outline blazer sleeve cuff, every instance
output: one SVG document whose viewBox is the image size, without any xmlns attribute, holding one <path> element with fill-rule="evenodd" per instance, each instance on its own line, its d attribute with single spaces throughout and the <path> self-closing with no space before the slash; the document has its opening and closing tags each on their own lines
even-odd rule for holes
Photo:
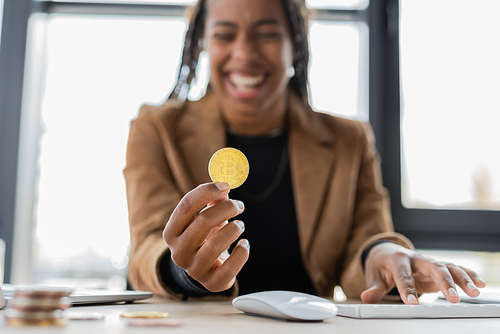
<svg viewBox="0 0 500 334">
<path fill-rule="evenodd" d="M 139 249 L 134 252 L 135 256 L 131 260 L 129 268 L 129 279 L 134 289 L 150 291 L 156 296 L 171 299 L 186 299 L 184 295 L 177 293 L 162 280 L 161 269 L 161 263 L 164 256 L 170 256 L 170 251 L 167 245 L 161 237 L 156 237 L 152 240 L 145 240 Z M 237 296 L 239 291 L 237 281 L 230 290 L 225 294 L 215 294 L 199 298 L 189 297 L 186 300 L 226 300 L 231 299 Z M 151 234 L 150 238 L 154 237 Z"/>
</svg>

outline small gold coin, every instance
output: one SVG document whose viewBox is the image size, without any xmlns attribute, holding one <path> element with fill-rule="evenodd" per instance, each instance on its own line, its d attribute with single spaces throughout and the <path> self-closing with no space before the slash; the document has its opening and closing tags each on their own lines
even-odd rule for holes
<svg viewBox="0 0 500 334">
<path fill-rule="evenodd" d="M 179 327 L 183 325 L 183 323 L 179 321 L 171 319 L 157 319 L 151 320 L 147 319 L 149 320 L 131 320 L 128 324 L 129 326 L 134 327 Z"/>
<path fill-rule="evenodd" d="M 169 317 L 169 313 L 165 312 L 147 311 L 136 311 L 132 312 L 124 312 L 120 314 L 121 317 L 128 318 L 165 318 Z"/>
<path fill-rule="evenodd" d="M 213 182 L 224 182 L 228 183 L 231 189 L 235 189 L 243 184 L 247 178 L 249 173 L 249 164 L 245 155 L 240 151 L 234 148 L 222 148 L 213 154 L 209 162 L 208 169 L 210 177 Z"/>
</svg>

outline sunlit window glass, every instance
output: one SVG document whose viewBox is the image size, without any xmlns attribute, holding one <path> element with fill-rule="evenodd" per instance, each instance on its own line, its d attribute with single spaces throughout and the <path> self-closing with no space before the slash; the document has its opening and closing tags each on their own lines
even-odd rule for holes
<svg viewBox="0 0 500 334">
<path fill-rule="evenodd" d="M 55 2 L 67 2 L 90 3 L 102 3 L 115 4 L 119 3 L 128 4 L 158 4 L 181 5 L 190 5 L 195 4 L 198 0 L 49 0 Z"/>
<path fill-rule="evenodd" d="M 0 47 L 1 45 L 2 28 L 3 14 L 3 0 L 0 0 Z"/>
<path fill-rule="evenodd" d="M 363 9 L 367 7 L 369 3 L 369 0 L 306 0 L 307 6 L 311 8 L 323 8 L 356 9 Z"/>
<path fill-rule="evenodd" d="M 306 0 L 306 5 L 311 8 L 333 8 L 358 9 L 367 7 L 369 0 Z M 50 0 L 56 2 L 63 2 L 106 3 L 124 3 L 147 4 L 170 4 L 189 5 L 193 4 L 197 2 L 197 0 Z"/>
<path fill-rule="evenodd" d="M 500 114 L 498 95 L 500 88 L 500 49 L 498 45 L 500 0 L 421 0 L 417 1 L 401 0 L 401 57 L 403 178 L 402 182 L 403 204 L 407 207 L 422 208 L 471 209 L 500 209 L 500 157 L 498 153 Z"/>
<path fill-rule="evenodd" d="M 361 53 L 361 45 L 366 42 L 362 23 L 321 23 L 316 21 L 311 23 L 310 30 L 311 63 L 310 72 L 310 88 L 311 104 L 314 109 L 353 118 L 368 120 L 367 99 L 368 64 L 364 60 L 366 56 Z"/>
<path fill-rule="evenodd" d="M 69 281 L 80 286 L 98 285 L 110 288 L 124 288 L 129 246 L 128 222 L 124 180 L 122 175 L 130 120 L 136 116 L 139 106 L 146 101 L 158 103 L 164 99 L 173 85 L 187 22 L 183 19 L 136 19 L 53 15 L 47 25 L 47 59 L 45 91 L 41 113 L 45 130 L 41 140 L 40 171 L 35 244 L 33 248 L 35 282 L 65 284 Z"/>
</svg>

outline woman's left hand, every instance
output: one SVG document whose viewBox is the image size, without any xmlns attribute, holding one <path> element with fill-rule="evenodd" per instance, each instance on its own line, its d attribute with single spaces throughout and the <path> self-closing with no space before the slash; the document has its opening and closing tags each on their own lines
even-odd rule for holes
<svg viewBox="0 0 500 334">
<path fill-rule="evenodd" d="M 418 294 L 442 291 L 446 299 L 454 304 L 460 301 L 455 285 L 460 286 L 465 293 L 471 297 L 475 297 L 480 294 L 478 287 L 484 287 L 485 283 L 474 271 L 451 263 L 437 261 L 422 254 L 395 244 L 388 242 L 376 245 L 371 249 L 365 262 L 365 278 L 368 289 L 361 294 L 362 301 L 366 303 L 377 303 L 390 291 L 396 286 L 402 299 L 405 304 L 418 304 Z"/>
</svg>

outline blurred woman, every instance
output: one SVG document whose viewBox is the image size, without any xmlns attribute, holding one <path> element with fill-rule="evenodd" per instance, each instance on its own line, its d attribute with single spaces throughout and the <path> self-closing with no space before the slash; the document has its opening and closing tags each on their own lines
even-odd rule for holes
<svg viewBox="0 0 500 334">
<path fill-rule="evenodd" d="M 335 285 L 340 284 L 348 297 L 360 297 L 366 302 L 377 302 L 396 287 L 404 303 L 416 304 L 421 293 L 441 290 L 450 302 L 459 302 L 455 283 L 471 296 L 477 296 L 484 283 L 475 273 L 465 268 L 427 258 L 413 250 L 413 246 L 404 236 L 394 233 L 386 191 L 382 186 L 379 160 L 369 125 L 313 111 L 308 102 L 307 78 L 309 57 L 305 3 L 300 0 L 200 0 L 194 7 L 186 37 L 177 83 L 165 104 L 158 106 L 143 106 L 137 119 L 132 122 L 127 152 L 126 177 L 132 245 L 129 278 L 134 288 L 152 291 L 156 294 L 181 298 L 219 298 L 266 290 L 291 290 L 332 297 Z M 250 176 L 242 186 L 229 192 L 229 184 L 210 182 L 207 167 L 211 155 L 224 146 L 236 147 L 247 156 L 250 164 Z M 198 101 L 187 101 L 186 97 L 196 74 L 197 62 L 201 51 L 206 51 L 210 60 L 210 82 L 205 95 Z"/>
</svg>

